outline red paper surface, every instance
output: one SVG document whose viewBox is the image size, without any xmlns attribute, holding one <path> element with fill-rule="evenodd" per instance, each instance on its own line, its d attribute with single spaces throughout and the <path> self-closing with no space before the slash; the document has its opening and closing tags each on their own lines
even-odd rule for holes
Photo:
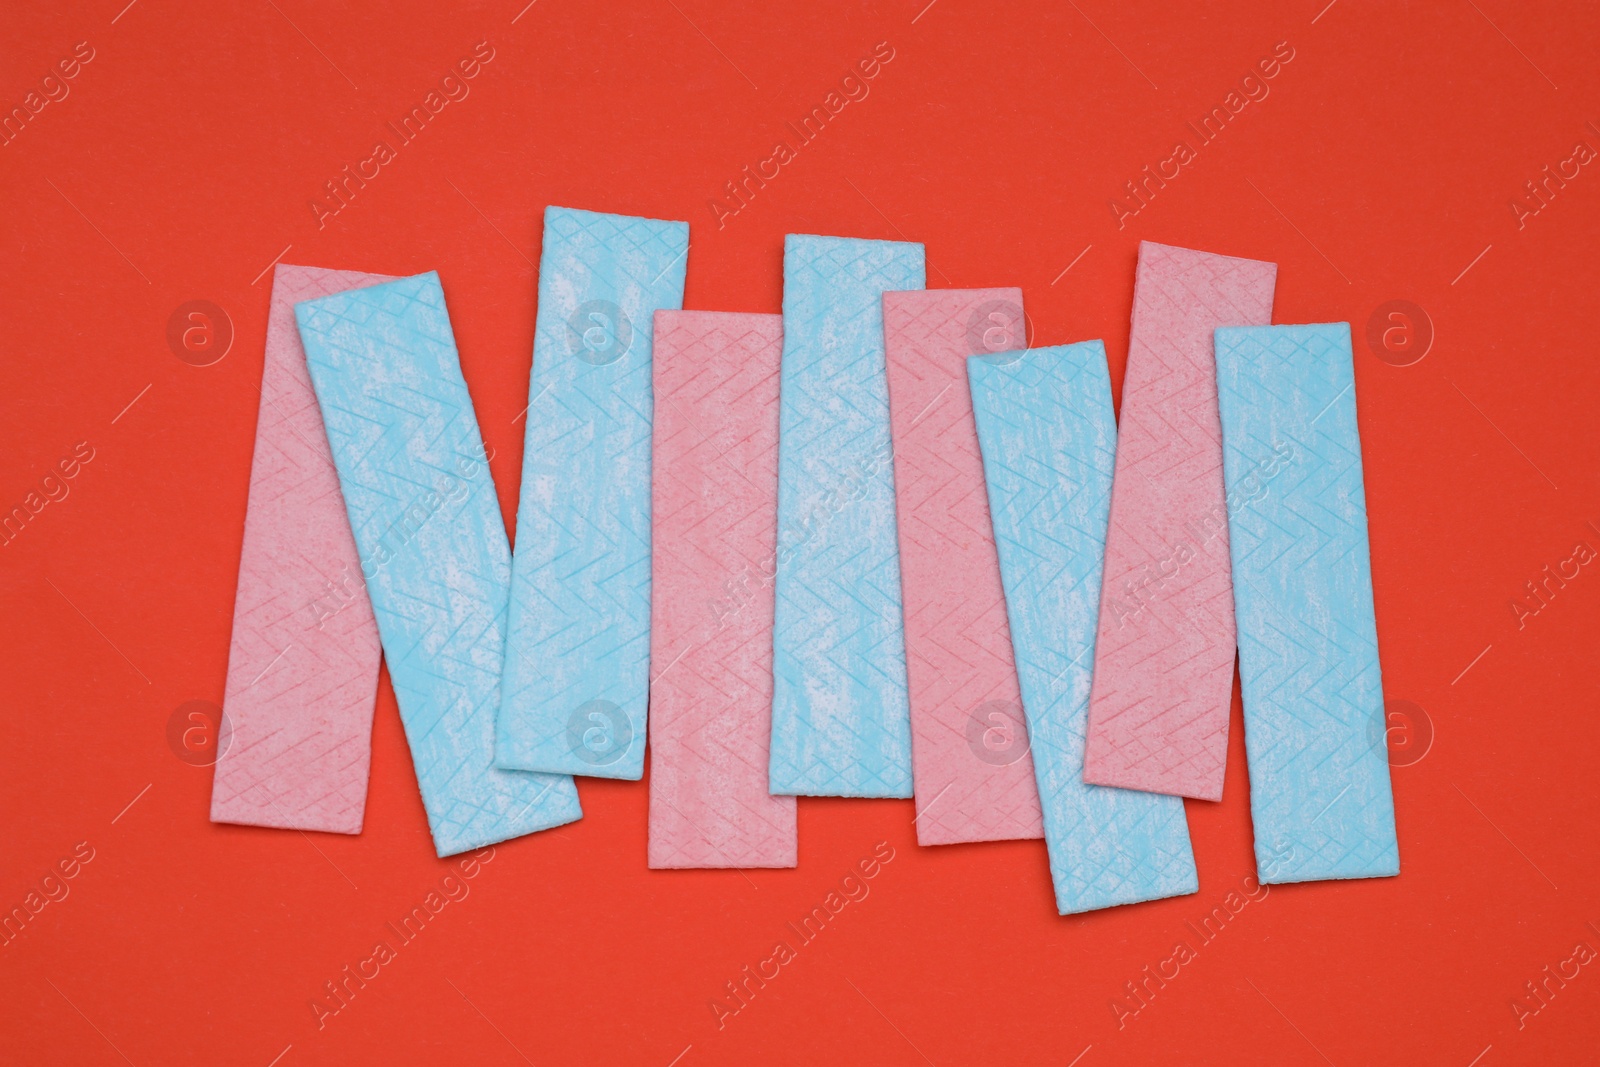
<svg viewBox="0 0 1600 1067">
<path fill-rule="evenodd" d="M 1600 859 L 1584 834 L 1599 823 L 1600 569 L 1570 562 L 1580 541 L 1600 551 L 1600 361 L 1596 360 L 1600 172 L 1592 162 L 1528 195 L 1598 135 L 1600 12 L 1567 2 L 1155 4 L 821 3 L 743 8 L 706 3 L 223 3 L 10 5 L 0 104 L 41 106 L 0 153 L 0 291 L 6 331 L 0 370 L 0 508 L 39 506 L 0 551 L 0 664 L 7 724 L 0 753 L 0 909 L 41 905 L 0 954 L 3 1058 L 29 1064 L 124 1064 L 279 1064 L 534 1064 L 1001 1063 L 1455 1064 L 1580 1064 L 1600 1042 L 1600 972 L 1591 964 L 1535 1001 L 1525 985 L 1566 966 L 1580 940 L 1600 950 Z M 646 782 L 582 782 L 583 821 L 500 846 L 472 878 L 434 857 L 389 683 L 380 680 L 365 830 L 352 837 L 209 824 L 211 771 L 174 755 L 167 724 L 186 702 L 223 699 L 274 258 L 397 275 L 439 269 L 506 517 L 517 501 L 542 211 L 550 203 L 692 221 L 687 307 L 778 313 L 786 231 L 926 241 L 933 287 L 1021 286 L 1036 345 L 1102 337 L 1122 382 L 1138 239 L 1278 262 L 1278 322 L 1352 322 L 1377 611 L 1404 873 L 1396 879 L 1283 887 L 1252 900 L 1248 791 L 1236 705 L 1223 801 L 1188 804 L 1200 893 L 1078 917 L 1056 916 L 1041 842 L 917 848 L 911 801 L 800 800 L 798 869 L 781 871 L 648 871 Z M 319 1028 L 312 1002 L 433 894 L 441 909 Z M 167 321 L 189 300 L 212 301 L 233 322 L 232 348 L 207 367 L 174 356 Z M 840 910 L 741 1003 L 729 996 L 829 894 Z M 325 183 L 366 165 L 381 138 L 394 155 L 332 210 Z M 95 54 L 48 104 L 41 79 L 86 40 Z M 387 130 L 436 91 L 443 105 L 409 143 Z M 94 456 L 61 485 L 42 480 L 82 442 Z M 494 51 L 472 79 L 440 85 L 485 40 Z M 1208 142 L 1189 129 L 1217 107 L 1232 116 Z M 40 881 L 65 860 L 75 875 L 49 900 Z M 1195 954 L 1172 970 L 1180 938 Z"/>
</svg>

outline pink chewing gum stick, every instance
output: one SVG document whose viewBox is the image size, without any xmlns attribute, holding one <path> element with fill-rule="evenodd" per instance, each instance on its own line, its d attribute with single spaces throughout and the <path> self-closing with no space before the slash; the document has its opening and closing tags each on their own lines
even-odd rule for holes
<svg viewBox="0 0 1600 1067">
<path fill-rule="evenodd" d="M 967 375 L 967 357 L 1024 348 L 1025 326 L 1020 288 L 889 292 L 883 299 L 906 656 L 909 688 L 917 836 L 920 845 L 1043 837 L 1042 817 L 1014 659 Z"/>
<path fill-rule="evenodd" d="M 294 318 L 294 303 L 391 280 L 387 276 L 278 264 L 273 280 L 258 420 L 223 709 L 225 726 L 219 742 L 210 818 L 218 822 L 355 834 L 361 832 L 367 793 L 380 644 L 340 486 Z"/>
<path fill-rule="evenodd" d="M 1236 643 L 1213 334 L 1219 326 L 1270 324 L 1277 265 L 1144 242 L 1140 244 L 1128 356 L 1123 392 L 1085 751 L 1084 782 L 1213 800 L 1222 796 Z"/>
<path fill-rule="evenodd" d="M 779 369 L 783 336 L 781 315 L 657 310 L 654 319 L 654 397 L 651 542 L 650 751 L 648 865 L 652 868 L 794 867 L 797 860 L 796 798 L 768 794 L 778 482 Z"/>
</svg>

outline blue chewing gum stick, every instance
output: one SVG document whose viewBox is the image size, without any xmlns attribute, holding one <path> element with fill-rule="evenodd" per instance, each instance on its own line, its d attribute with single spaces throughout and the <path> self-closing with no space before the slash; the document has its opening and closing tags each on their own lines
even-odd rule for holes
<svg viewBox="0 0 1600 1067">
<path fill-rule="evenodd" d="M 654 311 L 682 308 L 689 238 L 688 224 L 549 207 L 546 212 L 510 608 L 510 626 L 495 756 L 500 767 L 635 780 L 642 778 L 649 682 L 651 446 L 653 409 L 652 356 Z"/>
<path fill-rule="evenodd" d="M 1386 740 L 1349 326 L 1338 324 L 1217 329 L 1215 339 L 1245 731 L 1258 875 L 1266 883 L 1397 875 L 1399 863 Z"/>
<path fill-rule="evenodd" d="M 883 292 L 924 288 L 925 256 L 922 244 L 789 234 L 785 241 L 779 449 L 778 544 L 775 579 L 774 680 L 769 786 L 773 794 L 908 798 L 912 796 L 911 745 L 882 310 Z"/>
<path fill-rule="evenodd" d="M 1008 615 L 1059 913 L 1066 914 L 1197 892 L 1198 883 L 1181 797 L 1084 784 L 1084 750 L 1117 434 L 1104 347 L 1099 340 L 967 359 L 967 368 Z"/>
<path fill-rule="evenodd" d="M 324 421 L 437 852 L 451 855 L 578 819 L 582 814 L 571 777 L 498 771 L 492 764 L 511 566 L 509 547 L 472 402 L 465 386 L 438 276 L 431 273 L 296 304 L 297 323 Z"/>
</svg>

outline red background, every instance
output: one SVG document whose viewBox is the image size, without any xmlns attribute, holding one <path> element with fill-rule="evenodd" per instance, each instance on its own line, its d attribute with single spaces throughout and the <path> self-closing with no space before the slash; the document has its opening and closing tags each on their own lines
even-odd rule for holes
<svg viewBox="0 0 1600 1067">
<path fill-rule="evenodd" d="M 697 0 L 356 4 L 97 2 L 7 6 L 0 102 L 9 110 L 80 40 L 96 58 L 0 152 L 4 353 L 0 374 L 0 507 L 15 504 L 80 440 L 97 456 L 0 556 L 0 663 L 6 731 L 0 763 L 0 906 L 9 911 L 81 840 L 96 856 L 0 955 L 0 1058 L 17 1063 L 633 1063 L 1014 1063 L 1533 1064 L 1591 1062 L 1600 1033 L 1600 965 L 1587 966 L 1519 1029 L 1511 1000 L 1584 941 L 1599 950 L 1595 704 L 1600 566 L 1588 565 L 1519 630 L 1510 599 L 1581 540 L 1600 549 L 1596 232 L 1600 176 L 1590 164 L 1520 229 L 1509 200 L 1582 139 L 1600 148 L 1599 15 L 1587 5 L 1497 0 L 1261 4 L 814 2 L 760 11 Z M 691 221 L 688 307 L 777 312 L 782 234 L 798 231 L 926 241 L 932 286 L 1022 285 L 1038 344 L 1103 337 L 1121 381 L 1137 240 L 1144 238 L 1280 263 L 1275 322 L 1353 322 L 1385 691 L 1423 707 L 1436 736 L 1424 759 L 1393 771 L 1403 872 L 1398 879 L 1281 887 L 1245 909 L 1121 1030 L 1109 1002 L 1253 870 L 1238 710 L 1223 802 L 1187 804 L 1202 888 L 1197 896 L 1058 918 L 1040 842 L 917 849 L 910 802 L 802 800 L 797 871 L 647 872 L 645 784 L 583 780 L 583 821 L 503 845 L 457 902 L 320 1031 L 308 1002 L 446 873 L 435 860 L 388 681 L 380 689 L 366 832 L 352 838 L 209 825 L 210 771 L 175 759 L 165 730 L 176 707 L 222 697 L 273 259 L 398 274 L 440 271 L 508 522 L 516 501 L 542 210 L 549 203 Z M 708 1003 L 883 840 L 896 852 L 870 889 L 720 1031 Z M 496 57 L 396 160 L 320 230 L 307 203 L 483 39 Z M 720 229 L 707 203 L 883 40 L 896 56 L 797 159 Z M 1296 58 L 1122 230 L 1107 202 L 1283 40 Z M 1391 367 L 1361 342 L 1372 310 L 1396 298 L 1425 308 L 1438 336 L 1421 363 Z M 224 360 L 196 368 L 168 349 L 167 318 L 189 299 L 216 301 L 238 331 Z"/>
</svg>

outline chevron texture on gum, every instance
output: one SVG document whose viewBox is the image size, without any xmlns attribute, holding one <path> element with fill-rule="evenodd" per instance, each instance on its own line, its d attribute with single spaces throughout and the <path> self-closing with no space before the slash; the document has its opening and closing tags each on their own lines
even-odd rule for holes
<svg viewBox="0 0 1600 1067">
<path fill-rule="evenodd" d="M 438 275 L 431 273 L 300 303 L 294 311 L 327 431 L 437 852 L 444 857 L 580 818 L 576 789 L 570 777 L 498 770 L 492 764 L 511 570 L 510 552 L 476 417 L 462 374 Z"/>
<path fill-rule="evenodd" d="M 1017 668 L 1029 728 L 1053 883 L 1059 912 L 1065 914 L 1197 892 L 1198 882 L 1181 798 L 1085 784 L 1082 771 L 1104 542 L 1108 520 L 1117 434 L 1103 344 L 1097 341 L 1021 352 L 1018 358 L 974 357 L 967 364 Z"/>
<path fill-rule="evenodd" d="M 688 224 L 551 207 L 546 212 L 509 617 L 510 626 L 496 744 L 496 762 L 500 767 L 637 780 L 643 772 L 649 682 L 652 341 L 654 311 L 682 306 L 688 248 Z"/>
<path fill-rule="evenodd" d="M 660 311 L 655 314 L 652 537 L 651 697 L 648 862 L 651 868 L 794 867 L 797 859 L 796 798 L 767 793 L 772 687 L 772 574 L 776 551 L 778 400 L 783 321 L 779 315 Z"/>
<path fill-rule="evenodd" d="M 1349 326 L 1340 324 L 1217 330 L 1216 347 L 1250 792 L 1258 872 L 1263 883 L 1397 875 L 1399 862 L 1387 749 Z"/>
<path fill-rule="evenodd" d="M 918 844 L 926 845 L 1042 837 L 1043 828 L 991 523 L 967 377 L 968 356 L 1022 347 L 1025 336 L 1021 289 L 891 291 L 883 300 L 910 710 Z"/>
<path fill-rule="evenodd" d="M 789 234 L 785 241 L 779 463 L 779 546 L 775 591 L 773 724 L 769 781 L 771 792 L 785 794 L 908 798 L 912 796 L 910 735 L 881 302 L 884 291 L 922 289 L 926 267 L 922 244 Z"/>
<path fill-rule="evenodd" d="M 1085 763 L 1086 782 L 1217 800 L 1221 798 L 1236 647 L 1212 335 L 1217 326 L 1267 324 L 1270 320 L 1276 265 L 1143 242 L 1139 254 L 1105 565 Z"/>
<path fill-rule="evenodd" d="M 215 765 L 210 818 L 217 822 L 355 834 L 361 832 L 368 786 L 380 643 L 325 431 L 294 321 L 293 303 L 390 280 L 387 276 L 279 264 L 274 270 L 258 419 L 223 708 L 229 727 L 228 741 Z"/>
</svg>

